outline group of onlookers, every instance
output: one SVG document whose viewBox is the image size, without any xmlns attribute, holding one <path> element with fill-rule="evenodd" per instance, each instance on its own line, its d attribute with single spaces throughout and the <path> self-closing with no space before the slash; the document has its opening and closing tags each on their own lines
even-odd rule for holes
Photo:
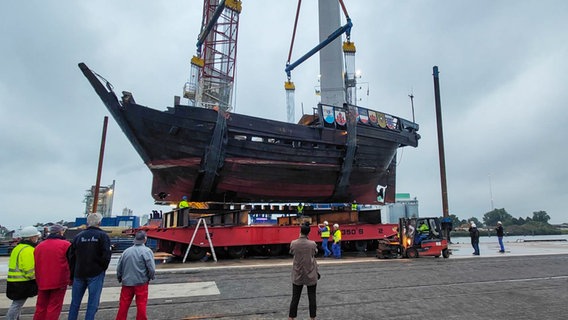
<svg viewBox="0 0 568 320">
<path fill-rule="evenodd" d="M 87 218 L 87 228 L 76 235 L 70 243 L 64 236 L 66 228 L 58 224 L 49 227 L 47 237 L 39 243 L 41 233 L 33 226 L 23 228 L 18 234 L 21 239 L 10 255 L 7 283 L 6 296 L 13 301 L 6 315 L 8 320 L 18 319 L 27 298 L 37 296 L 34 320 L 55 320 L 59 319 L 68 285 L 72 286 L 68 320 L 74 320 L 78 318 L 81 302 L 86 291 L 88 290 L 88 298 L 85 319 L 95 319 L 103 287 L 106 272 L 112 256 L 110 237 L 100 227 L 102 216 L 98 213 L 91 213 Z M 155 270 L 153 251 L 144 245 L 147 239 L 144 231 L 139 231 L 134 238 L 134 245 L 124 251 L 118 262 L 117 269 L 117 278 L 122 284 L 119 307 L 116 319 L 125 319 L 134 296 L 136 296 L 137 312 L 137 319 L 146 319 L 146 309 L 148 293 L 148 282 L 154 278 Z"/>
</svg>

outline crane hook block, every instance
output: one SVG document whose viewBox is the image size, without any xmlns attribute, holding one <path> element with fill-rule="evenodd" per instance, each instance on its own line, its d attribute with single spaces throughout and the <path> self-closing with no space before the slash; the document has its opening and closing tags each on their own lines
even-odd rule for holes
<svg viewBox="0 0 568 320">
<path fill-rule="evenodd" d="M 343 41 L 343 52 L 350 52 L 354 53 L 356 52 L 356 48 L 354 42 L 349 41 L 345 41 L 344 43 Z"/>
<path fill-rule="evenodd" d="M 197 56 L 193 56 L 191 60 L 191 64 L 201 68 L 204 66 L 204 59 Z"/>
<path fill-rule="evenodd" d="M 284 86 L 285 90 L 295 90 L 295 86 L 293 82 L 290 81 L 286 81 Z"/>
<path fill-rule="evenodd" d="M 226 0 L 225 3 L 225 7 L 235 12 L 240 13 L 241 13 L 242 9 L 242 2 L 238 0 Z"/>
</svg>

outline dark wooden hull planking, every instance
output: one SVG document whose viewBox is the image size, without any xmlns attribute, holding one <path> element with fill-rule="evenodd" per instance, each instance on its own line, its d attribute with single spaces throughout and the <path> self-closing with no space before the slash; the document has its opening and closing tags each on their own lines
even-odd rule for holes
<svg viewBox="0 0 568 320">
<path fill-rule="evenodd" d="M 394 202 L 397 148 L 407 146 L 417 147 L 419 137 L 418 125 L 403 119 L 352 105 L 336 106 L 319 105 L 316 114 L 307 118 L 300 125 L 203 108 L 179 105 L 160 111 L 137 104 L 131 94 L 124 92 L 120 101 L 107 81 L 104 85 L 85 64 L 81 63 L 80 68 L 153 175 L 152 195 L 156 202 L 165 203 L 178 201 L 185 194 L 193 201 L 238 202 L 356 202 L 370 204 L 377 203 L 377 185 L 387 186 L 385 202 Z M 337 114 L 342 113 L 346 117 L 344 125 L 340 125 L 341 121 L 326 121 L 323 110 Z"/>
</svg>

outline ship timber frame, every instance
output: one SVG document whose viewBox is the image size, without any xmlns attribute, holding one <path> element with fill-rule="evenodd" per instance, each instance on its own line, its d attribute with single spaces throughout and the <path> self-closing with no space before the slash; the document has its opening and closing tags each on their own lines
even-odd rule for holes
<svg viewBox="0 0 568 320">
<path fill-rule="evenodd" d="M 349 181 L 353 165 L 353 163 L 357 146 L 357 124 L 355 106 L 344 104 L 344 107 L 347 111 L 347 134 L 345 155 L 343 161 L 335 188 L 334 193 L 334 197 L 341 197 L 343 198 L 348 196 L 347 189 L 349 185 Z"/>
<path fill-rule="evenodd" d="M 193 195 L 197 194 L 199 198 L 191 200 L 195 201 L 204 201 L 207 195 L 211 193 L 214 189 L 215 181 L 219 174 L 218 171 L 223 167 L 228 136 L 227 119 L 231 114 L 220 109 L 219 108 L 215 127 L 208 149 L 207 147 L 202 158 L 201 167 L 201 176 L 199 177 L 194 189 Z"/>
</svg>

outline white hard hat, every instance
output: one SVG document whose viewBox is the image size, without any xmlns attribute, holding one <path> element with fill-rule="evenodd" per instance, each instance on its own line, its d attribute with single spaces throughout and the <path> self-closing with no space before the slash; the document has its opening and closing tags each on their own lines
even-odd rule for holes
<svg viewBox="0 0 568 320">
<path fill-rule="evenodd" d="M 333 227 L 335 228 L 339 228 L 339 225 L 338 224 L 334 224 Z"/>
<path fill-rule="evenodd" d="M 41 234 L 42 233 L 38 232 L 37 228 L 32 226 L 27 226 L 29 227 L 26 227 L 21 230 L 20 229 L 19 236 L 22 238 L 30 238 L 36 236 L 40 236 Z"/>
<path fill-rule="evenodd" d="M 498 221 L 497 224 L 501 225 L 503 223 L 500 221 Z"/>
<path fill-rule="evenodd" d="M 327 225 L 329 224 L 328 221 L 324 221 L 324 225 L 328 226 Z"/>
</svg>

